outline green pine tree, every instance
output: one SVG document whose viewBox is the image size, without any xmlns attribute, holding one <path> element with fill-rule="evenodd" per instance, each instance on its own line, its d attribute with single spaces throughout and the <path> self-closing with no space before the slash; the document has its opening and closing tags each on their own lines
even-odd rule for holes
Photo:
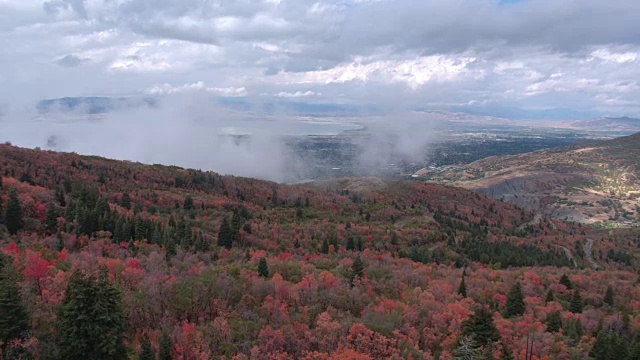
<svg viewBox="0 0 640 360">
<path fill-rule="evenodd" d="M 172 355 L 172 351 L 173 347 L 171 339 L 167 331 L 163 330 L 160 337 L 159 342 L 158 360 L 171 360 L 173 359 Z"/>
<path fill-rule="evenodd" d="M 559 283 L 563 285 L 568 289 L 572 289 L 573 285 L 572 283 L 566 274 L 563 274 L 560 279 L 559 282 Z"/>
<path fill-rule="evenodd" d="M 640 342 L 636 337 L 636 340 L 632 343 L 630 347 L 629 352 L 627 359 L 630 360 L 640 360 Z"/>
<path fill-rule="evenodd" d="M 123 343 L 126 326 L 126 322 L 123 310 L 120 292 L 108 282 L 106 272 L 97 277 L 76 272 L 71 277 L 63 299 L 59 307 L 56 321 L 57 337 L 62 358 L 72 360 L 96 359 L 101 360 L 126 359 L 126 349 Z"/>
<path fill-rule="evenodd" d="M 47 209 L 45 221 L 46 229 L 49 234 L 52 234 L 56 232 L 57 228 L 57 223 L 58 213 L 56 208 L 52 205 L 50 205 Z"/>
<path fill-rule="evenodd" d="M 546 295 L 545 302 L 548 302 L 555 301 L 555 298 L 553 293 L 552 290 L 548 290 L 547 294 Z"/>
<path fill-rule="evenodd" d="M 582 313 L 584 306 L 583 302 L 579 289 L 575 289 L 573 293 L 572 297 L 570 301 L 569 311 L 576 314 L 581 313 Z"/>
<path fill-rule="evenodd" d="M 608 286 L 604 297 L 604 303 L 611 307 L 614 305 L 614 295 L 613 288 L 610 286 Z"/>
<path fill-rule="evenodd" d="M 189 195 L 185 197 L 183 205 L 184 210 L 192 210 L 194 207 L 194 203 L 193 198 Z"/>
<path fill-rule="evenodd" d="M 25 332 L 29 329 L 29 319 L 25 308 L 22 303 L 21 294 L 17 281 L 17 274 L 13 268 L 11 257 L 0 253 L 0 339 L 4 346 L 9 340 L 21 338 Z"/>
<path fill-rule="evenodd" d="M 218 246 L 228 248 L 226 249 L 231 249 L 233 245 L 233 236 L 231 227 L 227 218 L 224 218 L 220 226 L 218 234 L 218 238 L 217 242 Z"/>
<path fill-rule="evenodd" d="M 459 286 L 458 293 L 458 294 L 462 295 L 462 297 L 466 298 L 467 296 L 467 290 L 465 281 L 465 277 L 463 276 Z"/>
<path fill-rule="evenodd" d="M 353 262 L 351 270 L 351 284 L 355 278 L 361 278 L 365 275 L 364 268 L 364 264 L 361 258 L 358 256 Z"/>
<path fill-rule="evenodd" d="M 146 336 L 142 338 L 141 345 L 141 351 L 138 357 L 138 360 L 155 360 L 155 352 L 150 343 L 148 338 Z"/>
<path fill-rule="evenodd" d="M 329 244 L 326 238 L 323 241 L 321 248 L 321 253 L 326 254 L 330 253 L 329 252 Z"/>
<path fill-rule="evenodd" d="M 507 318 L 520 316 L 524 314 L 525 308 L 524 298 L 522 293 L 522 289 L 519 281 L 516 281 L 507 295 L 507 298 L 505 315 Z"/>
<path fill-rule="evenodd" d="M 5 224 L 10 234 L 13 235 L 17 234 L 23 227 L 23 217 L 22 208 L 15 188 L 12 188 L 9 193 L 9 197 L 7 205 L 5 216 Z"/>
<path fill-rule="evenodd" d="M 473 336 L 473 339 L 481 346 L 489 346 L 491 343 L 500 339 L 500 335 L 493 321 L 493 313 L 485 307 L 479 307 L 474 310 L 474 314 L 462 323 L 462 334 L 464 335 Z"/>
<path fill-rule="evenodd" d="M 355 245 L 356 247 L 353 236 L 350 234 L 349 233 L 347 240 L 346 246 L 346 250 L 351 251 L 355 250 Z"/>
<path fill-rule="evenodd" d="M 562 322 L 561 315 L 559 311 L 554 311 L 550 313 L 549 313 L 546 320 L 547 324 L 547 331 L 553 333 L 558 332 L 562 327 Z"/>
<path fill-rule="evenodd" d="M 130 196 L 126 191 L 121 197 L 120 201 L 120 205 L 125 208 L 127 209 L 131 209 L 131 198 Z"/>
<path fill-rule="evenodd" d="M 258 265 L 258 272 L 259 276 L 266 278 L 270 277 L 269 276 L 269 272 L 267 263 L 265 258 L 261 258 Z"/>
</svg>

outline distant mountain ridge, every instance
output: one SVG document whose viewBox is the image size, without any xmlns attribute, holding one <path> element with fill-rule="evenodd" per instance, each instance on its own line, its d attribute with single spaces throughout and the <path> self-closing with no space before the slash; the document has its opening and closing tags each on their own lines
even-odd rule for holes
<svg viewBox="0 0 640 360">
<path fill-rule="evenodd" d="M 581 120 L 561 123 L 561 127 L 583 130 L 598 131 L 640 131 L 640 119 L 625 117 L 600 117 L 595 119 Z"/>
<path fill-rule="evenodd" d="M 153 98 L 140 98 L 118 97 L 67 97 L 63 98 L 41 100 L 36 106 L 39 113 L 44 114 L 54 112 L 80 112 L 90 114 L 103 114 L 117 109 L 147 107 L 155 107 L 157 104 L 157 100 Z"/>
</svg>

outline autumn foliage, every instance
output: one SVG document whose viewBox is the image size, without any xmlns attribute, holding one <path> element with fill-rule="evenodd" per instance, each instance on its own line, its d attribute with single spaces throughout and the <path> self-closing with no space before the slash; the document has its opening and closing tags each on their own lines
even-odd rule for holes
<svg viewBox="0 0 640 360">
<path fill-rule="evenodd" d="M 640 326 L 640 290 L 637 273 L 638 234 L 633 230 L 606 231 L 542 217 L 492 198 L 461 189 L 420 182 L 368 179 L 346 179 L 302 185 L 286 185 L 189 169 L 113 161 L 100 158 L 22 149 L 0 144 L 0 195 L 4 215 L 11 199 L 14 216 L 20 215 L 20 228 L 7 229 L 5 215 L 0 226 L 0 249 L 3 261 L 0 300 L 10 299 L 16 307 L 24 307 L 28 331 L 15 330 L 2 345 L 3 354 L 25 354 L 36 359 L 51 359 L 77 340 L 62 327 L 79 319 L 68 285 L 85 282 L 113 297 L 109 305 L 123 313 L 114 320 L 121 343 L 109 345 L 120 358 L 135 358 L 144 353 L 175 359 L 453 359 L 462 353 L 493 358 L 536 359 L 584 359 L 617 350 L 632 354 Z M 587 239 L 593 240 L 592 255 L 600 270 L 596 271 L 577 247 L 587 245 Z"/>
</svg>

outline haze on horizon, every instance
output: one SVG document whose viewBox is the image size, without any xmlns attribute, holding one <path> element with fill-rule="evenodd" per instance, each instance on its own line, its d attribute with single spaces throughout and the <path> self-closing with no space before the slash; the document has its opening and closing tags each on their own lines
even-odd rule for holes
<svg viewBox="0 0 640 360">
<path fill-rule="evenodd" d="M 417 127 L 410 110 L 448 110 L 524 119 L 577 119 L 604 115 L 640 117 L 640 3 L 634 0 L 601 1 L 597 0 L 258 0 L 221 1 L 199 0 L 0 0 L 0 39 L 4 50 L 0 62 L 0 139 L 36 147 L 61 128 L 46 121 L 34 122 L 36 104 L 43 99 L 84 96 L 153 97 L 164 99 L 159 109 L 130 111 L 109 115 L 94 126 L 78 125 L 60 136 L 67 149 L 141 161 L 173 163 L 277 180 L 285 153 L 276 137 L 286 122 L 266 122 L 260 126 L 261 137 L 241 156 L 219 144 L 211 145 L 217 132 L 202 133 L 200 123 L 226 128 L 239 115 L 212 103 L 212 99 L 245 104 L 250 112 L 263 104 L 294 103 L 300 108 L 317 105 L 347 106 L 355 112 L 372 113 L 382 119 L 373 128 L 402 140 L 414 152 L 433 140 L 428 122 Z M 281 108 L 276 115 L 299 117 L 297 112 Z M 425 136 L 415 137 L 418 128 Z"/>
</svg>

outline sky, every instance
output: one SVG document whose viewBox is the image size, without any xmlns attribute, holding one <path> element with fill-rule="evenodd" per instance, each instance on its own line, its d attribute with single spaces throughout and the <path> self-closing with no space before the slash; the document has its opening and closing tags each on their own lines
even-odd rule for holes
<svg viewBox="0 0 640 360">
<path fill-rule="evenodd" d="M 185 0 L 0 0 L 0 113 L 8 114 L 31 106 L 40 99 L 82 96 L 158 96 L 196 94 L 254 103 L 287 102 L 340 105 L 391 112 L 412 109 L 454 109 L 473 113 L 522 118 L 613 116 L 640 116 L 640 0 Z"/>
</svg>

